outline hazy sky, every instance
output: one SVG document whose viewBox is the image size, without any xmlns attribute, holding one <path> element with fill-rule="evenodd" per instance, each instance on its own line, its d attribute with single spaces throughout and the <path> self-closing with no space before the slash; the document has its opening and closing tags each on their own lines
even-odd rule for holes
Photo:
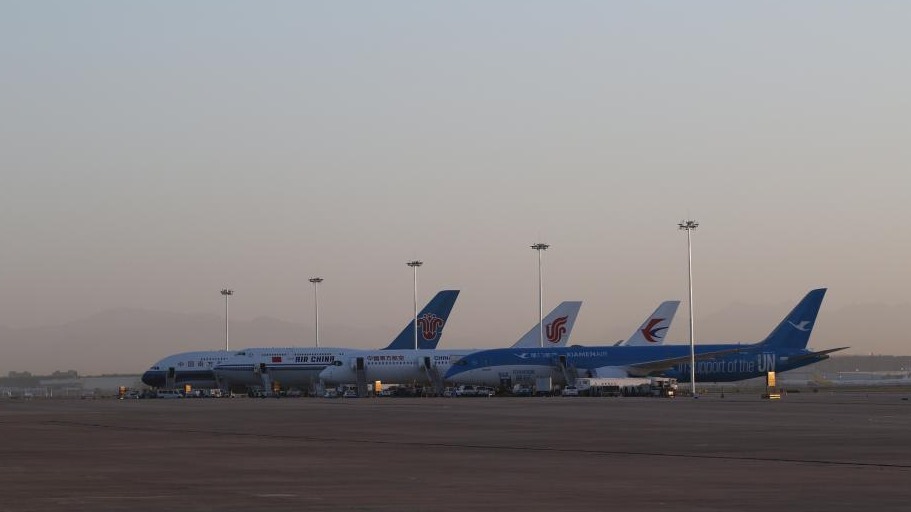
<svg viewBox="0 0 911 512">
<path fill-rule="evenodd" d="M 694 239 L 696 313 L 709 315 L 736 301 L 790 306 L 812 287 L 830 286 L 824 309 L 865 303 L 906 304 L 911 256 L 911 30 L 911 3 L 870 1 L 689 2 L 517 1 L 451 2 L 220 2 L 4 1 L 0 7 L 0 323 L 15 328 L 62 323 L 117 306 L 194 313 L 223 311 L 219 288 L 233 286 L 232 318 L 268 316 L 304 323 L 312 317 L 311 276 L 322 275 L 321 310 L 327 324 L 353 322 L 387 332 L 399 328 L 411 313 L 412 275 L 404 262 L 415 257 L 426 261 L 419 273 L 419 302 L 446 286 L 463 290 L 447 332 L 463 340 L 493 333 L 514 342 L 537 318 L 537 259 L 529 245 L 539 240 L 553 244 L 545 258 L 546 308 L 562 300 L 585 300 L 576 330 L 577 340 L 600 339 L 617 324 L 629 332 L 660 300 L 686 297 L 686 241 L 675 223 L 691 215 L 701 223 Z"/>
</svg>

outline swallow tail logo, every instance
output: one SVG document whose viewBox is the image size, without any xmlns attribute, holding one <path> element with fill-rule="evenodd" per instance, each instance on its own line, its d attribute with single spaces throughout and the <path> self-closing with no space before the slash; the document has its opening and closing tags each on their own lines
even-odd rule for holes
<svg viewBox="0 0 911 512">
<path fill-rule="evenodd" d="M 789 321 L 788 323 L 796 329 L 803 332 L 807 332 L 810 330 L 812 322 L 804 320 L 806 321 L 801 321 L 796 324 Z"/>
<path fill-rule="evenodd" d="M 432 340 L 436 338 L 440 329 L 442 328 L 444 322 L 443 319 L 432 313 L 427 313 L 417 318 L 417 324 L 421 331 L 422 335 L 425 340 Z"/>
<path fill-rule="evenodd" d="M 652 318 L 649 322 L 641 331 L 642 334 L 649 343 L 657 343 L 663 340 L 664 332 L 669 327 L 659 327 L 659 324 L 665 320 L 664 318 Z"/>
<path fill-rule="evenodd" d="M 558 318 L 546 325 L 546 336 L 548 341 L 552 343 L 556 343 L 560 341 L 567 331 L 566 325 L 568 320 L 568 316 L 564 316 Z"/>
</svg>

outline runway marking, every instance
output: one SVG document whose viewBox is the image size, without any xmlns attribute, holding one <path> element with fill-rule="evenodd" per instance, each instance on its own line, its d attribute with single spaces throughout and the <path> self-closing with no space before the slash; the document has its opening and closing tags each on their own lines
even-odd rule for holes
<svg viewBox="0 0 911 512">
<path fill-rule="evenodd" d="M 111 500 L 140 500 L 163 499 L 171 499 L 176 498 L 176 496 L 170 495 L 151 495 L 147 496 L 79 496 L 79 499 Z"/>
<path fill-rule="evenodd" d="M 696 454 L 571 448 L 557 448 L 503 445 L 480 445 L 476 444 L 390 440 L 377 440 L 271 434 L 194 429 L 177 429 L 121 426 L 58 420 L 53 420 L 41 423 L 52 426 L 104 428 L 116 430 L 167 433 L 212 435 L 282 440 L 292 440 L 325 443 L 367 444 L 412 447 L 460 448 L 468 449 L 512 451 L 545 452 L 592 455 L 629 456 L 736 461 L 789 463 L 793 464 L 812 464 L 836 466 L 905 469 L 911 469 L 911 464 L 839 461 L 834 460 L 726 455 Z"/>
</svg>

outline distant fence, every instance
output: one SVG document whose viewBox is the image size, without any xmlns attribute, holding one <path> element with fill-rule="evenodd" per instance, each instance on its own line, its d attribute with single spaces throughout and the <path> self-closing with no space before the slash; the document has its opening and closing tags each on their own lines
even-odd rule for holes
<svg viewBox="0 0 911 512">
<path fill-rule="evenodd" d="M 114 396 L 116 393 L 80 388 L 82 387 L 68 387 L 64 388 L 54 387 L 0 387 L 0 400 L 20 400 L 43 399 L 76 399 L 93 398 L 105 396 Z"/>
<path fill-rule="evenodd" d="M 52 389 L 48 387 L 2 387 L 0 390 L 0 397 L 8 399 L 12 399 L 53 398 L 54 394 Z"/>
</svg>

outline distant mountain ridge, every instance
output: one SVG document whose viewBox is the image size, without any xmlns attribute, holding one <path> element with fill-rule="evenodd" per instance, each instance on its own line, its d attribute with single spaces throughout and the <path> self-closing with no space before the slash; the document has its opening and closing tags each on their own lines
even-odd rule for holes
<svg viewBox="0 0 911 512">
<path fill-rule="evenodd" d="M 191 314 L 116 307 L 66 324 L 16 329 L 0 326 L 0 375 L 14 370 L 41 373 L 74 369 L 81 374 L 140 373 L 153 363 L 167 355 L 184 351 L 221 349 L 224 345 L 224 318 L 214 314 Z M 911 354 L 911 344 L 898 320 L 909 317 L 911 305 L 856 304 L 833 310 L 823 307 L 809 346 L 816 349 L 850 346 L 846 354 Z M 788 305 L 757 305 L 734 303 L 720 311 L 696 319 L 697 343 L 738 342 L 755 342 L 765 337 L 789 309 Z M 232 321 L 230 326 L 231 348 L 274 346 L 313 346 L 313 326 L 267 317 L 259 317 L 251 320 Z M 321 345 L 326 346 L 360 348 L 379 348 L 386 345 L 401 329 L 401 324 L 392 325 L 377 332 L 352 322 L 341 325 L 321 325 Z M 478 346 L 476 341 L 488 338 L 476 332 L 450 332 L 442 343 L 447 347 Z M 668 337 L 671 344 L 687 342 L 687 312 L 684 304 Z M 630 319 L 611 318 L 613 330 L 627 332 Z M 616 339 L 577 339 L 573 342 L 587 345 L 612 344 Z M 598 317 L 583 310 L 579 322 L 599 322 Z"/>
</svg>

